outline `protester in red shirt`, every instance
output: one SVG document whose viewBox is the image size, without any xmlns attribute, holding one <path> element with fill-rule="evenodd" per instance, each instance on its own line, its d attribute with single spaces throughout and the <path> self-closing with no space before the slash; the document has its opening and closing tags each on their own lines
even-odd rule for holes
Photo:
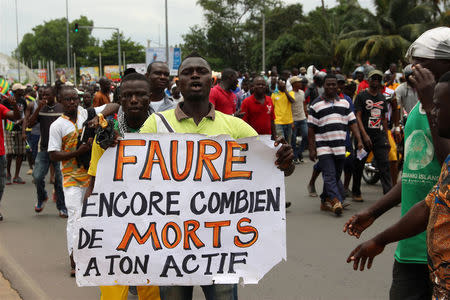
<svg viewBox="0 0 450 300">
<path fill-rule="evenodd" d="M 6 160 L 5 155 L 4 134 L 3 129 L 2 122 L 0 122 L 0 202 L 2 197 L 6 181 Z M 13 111 L 10 110 L 2 104 L 0 104 L 0 119 L 8 119 L 13 121 L 17 120 L 21 118 L 21 113 L 17 105 L 16 100 L 14 96 L 7 96 L 8 101 L 10 105 L 13 109 Z M 4 218 L 0 212 L 0 222 Z M 20 85 L 19 83 L 14 85 Z"/>
<path fill-rule="evenodd" d="M 241 114 L 243 115 L 243 119 L 256 130 L 258 134 L 270 134 L 274 140 L 276 133 L 274 122 L 275 118 L 274 109 L 271 97 L 265 96 L 266 86 L 266 82 L 263 77 L 257 76 L 253 81 L 253 94 L 249 97 L 244 100 L 241 106 Z"/>
<path fill-rule="evenodd" d="M 237 96 L 231 91 L 236 89 L 238 82 L 237 76 L 237 72 L 233 69 L 227 68 L 222 71 L 221 80 L 219 84 L 215 86 L 211 89 L 209 97 L 209 101 L 213 104 L 216 110 L 226 114 L 232 115 L 236 112 Z"/>
</svg>

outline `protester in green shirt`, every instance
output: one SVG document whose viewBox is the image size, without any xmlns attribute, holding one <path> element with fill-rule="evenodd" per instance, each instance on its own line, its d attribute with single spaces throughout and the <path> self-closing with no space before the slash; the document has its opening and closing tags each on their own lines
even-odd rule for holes
<svg viewBox="0 0 450 300">
<path fill-rule="evenodd" d="M 188 56 L 181 64 L 179 70 L 179 87 L 184 99 L 175 109 L 168 110 L 158 115 L 153 113 L 146 121 L 141 129 L 141 133 L 169 132 L 186 133 L 197 133 L 211 135 L 227 134 L 236 139 L 258 135 L 256 131 L 244 121 L 238 118 L 224 114 L 215 110 L 213 105 L 209 101 L 209 96 L 212 80 L 212 73 L 208 62 L 200 56 L 194 54 Z M 276 155 L 275 163 L 287 176 L 293 173 L 295 167 L 293 163 L 293 151 L 290 145 L 283 139 L 275 140 L 275 146 L 282 144 Z M 204 294 L 208 295 L 208 299 L 227 300 L 237 299 L 237 285 L 229 284 L 215 284 L 202 287 Z M 161 299 L 192 299 L 193 286 L 160 286 Z"/>
</svg>

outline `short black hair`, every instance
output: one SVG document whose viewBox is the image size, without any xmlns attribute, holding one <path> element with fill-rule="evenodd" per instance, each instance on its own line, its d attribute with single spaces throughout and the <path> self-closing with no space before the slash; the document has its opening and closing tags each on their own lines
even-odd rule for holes
<svg viewBox="0 0 450 300">
<path fill-rule="evenodd" d="M 335 74 L 330 73 L 328 74 L 324 77 L 323 82 L 324 82 L 328 79 L 336 79 L 337 81 L 337 78 Z"/>
<path fill-rule="evenodd" d="M 440 83 L 450 83 L 450 71 L 448 72 L 447 72 L 440 77 L 439 82 Z"/>
<path fill-rule="evenodd" d="M 151 72 L 152 66 L 155 64 L 162 64 L 167 65 L 166 62 L 160 61 L 154 61 L 148 65 L 147 69 L 147 73 L 150 74 Z"/>
<path fill-rule="evenodd" d="M 62 94 L 62 93 L 66 91 L 75 91 L 78 96 L 77 90 L 76 92 L 75 86 L 63 85 L 60 87 L 59 96 L 60 98 Z"/>
<path fill-rule="evenodd" d="M 127 68 L 124 72 L 124 77 L 128 75 L 128 74 L 137 73 L 135 68 Z"/>
<path fill-rule="evenodd" d="M 122 83 L 127 81 L 136 80 L 140 80 L 148 82 L 147 78 L 142 74 L 135 72 L 137 73 L 131 73 L 127 75 L 122 79 Z"/>
<path fill-rule="evenodd" d="M 179 69 L 183 65 L 184 61 L 190 58 L 198 58 L 202 59 L 206 62 L 210 69 L 211 69 L 211 68 L 208 61 L 202 56 L 198 53 L 198 52 L 194 51 L 192 52 L 184 58 L 180 64 Z"/>
<path fill-rule="evenodd" d="M 132 73 L 125 76 L 122 80 L 122 84 L 128 81 L 144 81 L 146 84 L 149 90 L 150 90 L 150 85 L 146 77 L 142 74 L 135 72 L 137 73 Z"/>
<path fill-rule="evenodd" d="M 229 79 L 231 76 L 236 75 L 237 71 L 231 68 L 226 68 L 222 71 L 222 75 L 221 79 L 224 80 Z"/>
</svg>

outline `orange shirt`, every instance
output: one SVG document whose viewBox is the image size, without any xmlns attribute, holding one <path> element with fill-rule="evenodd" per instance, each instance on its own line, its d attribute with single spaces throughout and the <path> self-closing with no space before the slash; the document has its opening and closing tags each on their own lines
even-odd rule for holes
<svg viewBox="0 0 450 300">
<path fill-rule="evenodd" d="M 106 95 L 100 91 L 97 91 L 95 95 L 93 101 L 93 107 L 96 107 L 101 106 L 105 104 L 110 103 L 110 99 L 109 96 Z"/>
</svg>

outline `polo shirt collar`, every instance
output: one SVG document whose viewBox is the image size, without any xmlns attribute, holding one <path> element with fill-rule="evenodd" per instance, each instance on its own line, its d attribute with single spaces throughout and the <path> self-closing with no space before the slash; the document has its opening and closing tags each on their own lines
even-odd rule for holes
<svg viewBox="0 0 450 300">
<path fill-rule="evenodd" d="M 322 96 L 322 99 L 327 102 L 331 102 L 332 101 L 324 96 Z M 339 95 L 337 94 L 334 100 L 335 101 L 339 101 L 340 99 Z"/>
<path fill-rule="evenodd" d="M 177 120 L 179 122 L 184 119 L 188 119 L 191 118 L 191 117 L 185 114 L 181 107 L 185 103 L 181 102 L 179 103 L 178 103 L 175 109 L 175 116 Z M 209 102 L 209 106 L 210 108 L 208 113 L 205 117 L 209 118 L 214 121 L 215 119 L 215 109 L 213 104 Z"/>
</svg>

